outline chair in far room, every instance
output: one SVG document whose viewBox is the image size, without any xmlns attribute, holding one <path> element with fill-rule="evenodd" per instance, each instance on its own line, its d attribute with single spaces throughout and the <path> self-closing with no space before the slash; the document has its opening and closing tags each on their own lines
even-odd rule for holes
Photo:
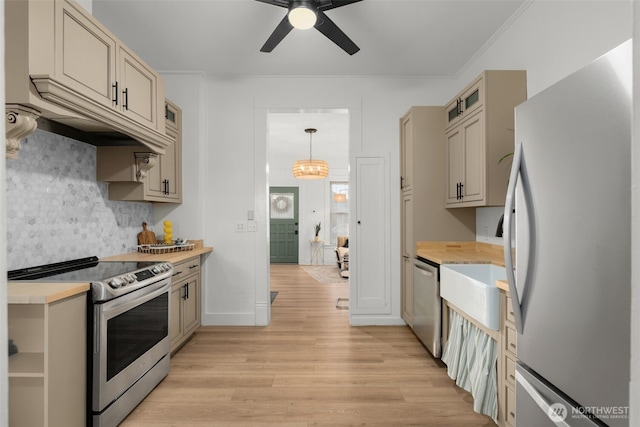
<svg viewBox="0 0 640 427">
<path fill-rule="evenodd" d="M 337 265 L 340 272 L 340 277 L 347 279 L 349 278 L 349 240 L 348 236 L 337 236 L 337 243 L 335 251 L 337 258 Z M 347 298 L 338 298 L 336 304 L 336 308 L 343 309 L 348 309 L 348 306 L 341 305 L 341 302 L 347 302 L 350 300 Z"/>
</svg>

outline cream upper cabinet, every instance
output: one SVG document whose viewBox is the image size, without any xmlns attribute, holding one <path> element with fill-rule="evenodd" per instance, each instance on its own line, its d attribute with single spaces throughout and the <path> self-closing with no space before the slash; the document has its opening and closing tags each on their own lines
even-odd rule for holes
<svg viewBox="0 0 640 427">
<path fill-rule="evenodd" d="M 445 107 L 445 137 L 446 143 L 445 204 L 446 208 L 463 207 L 496 206 L 504 205 L 510 165 L 498 162 L 504 155 L 513 151 L 514 145 L 514 107 L 526 100 L 526 71 L 515 71 L 485 71 Z"/>
<path fill-rule="evenodd" d="M 85 12 L 83 8 L 73 1 L 67 0 L 57 0 L 55 14 L 59 29 L 56 33 L 56 50 L 57 54 L 56 75 L 64 83 L 74 87 L 77 91 L 105 105 L 113 108 L 135 121 L 155 130 L 164 131 L 164 121 L 162 117 L 164 98 L 158 99 L 158 85 L 159 75 Z"/>
<path fill-rule="evenodd" d="M 446 149 L 448 173 L 446 174 L 447 184 L 447 204 L 454 204 L 461 200 L 465 202 L 482 202 L 485 196 L 485 164 L 483 154 L 485 150 L 484 129 L 484 113 L 481 109 L 459 126 L 452 127 L 446 134 Z"/>
<path fill-rule="evenodd" d="M 55 75 L 61 83 L 107 107 L 118 105 L 114 102 L 118 96 L 116 70 L 117 40 L 91 18 L 86 15 L 80 5 L 65 0 L 55 2 L 55 14 L 56 26 L 59 30 L 55 32 L 55 48 L 56 56 Z"/>
<path fill-rule="evenodd" d="M 125 201 L 145 201 L 175 203 L 182 203 L 182 110 L 170 101 L 166 100 L 165 110 L 167 135 L 174 140 L 173 144 L 166 149 L 164 154 L 156 155 L 145 150 L 140 147 L 97 147 L 97 161 L 96 180 L 109 182 L 109 199 Z"/>
<path fill-rule="evenodd" d="M 147 146 L 153 151 L 161 154 L 173 141 L 165 133 L 163 79 L 149 66 L 74 0 L 25 0 L 5 2 L 5 29 L 9 42 L 5 50 L 6 103 L 8 112 L 28 108 L 34 115 L 46 118 L 94 135 L 97 144 L 101 133 L 118 133 Z"/>
<path fill-rule="evenodd" d="M 480 78 L 474 81 L 469 87 L 459 94 L 457 98 L 449 102 L 450 103 L 446 106 L 447 122 L 446 127 L 448 128 L 463 119 L 467 117 L 478 108 L 482 107 L 484 103 L 484 79 Z"/>
<path fill-rule="evenodd" d="M 162 113 L 164 112 L 164 99 L 158 99 L 158 84 L 159 76 L 149 67 L 132 53 L 123 46 L 119 46 L 121 70 L 118 77 L 119 87 L 122 99 L 121 104 L 121 110 L 124 114 L 133 119 L 148 126 L 159 130 L 160 123 L 164 124 Z"/>
<path fill-rule="evenodd" d="M 168 202 L 170 200 L 178 203 L 182 202 L 181 167 L 182 140 L 181 129 L 182 116 L 181 109 L 166 99 L 165 111 L 166 129 L 168 135 L 175 139 L 173 146 L 168 148 L 164 155 L 159 156 L 159 165 L 150 169 L 148 175 L 148 187 L 146 193 L 149 197 L 156 197 Z"/>
</svg>

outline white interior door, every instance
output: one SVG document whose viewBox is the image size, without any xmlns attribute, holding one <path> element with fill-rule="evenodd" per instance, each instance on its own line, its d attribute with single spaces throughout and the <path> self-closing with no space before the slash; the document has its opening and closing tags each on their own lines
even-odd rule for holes
<svg viewBox="0 0 640 427">
<path fill-rule="evenodd" d="M 356 214 L 356 261 L 354 266 L 356 270 L 355 298 L 351 299 L 351 314 L 363 313 L 374 314 L 391 314 L 389 268 L 390 263 L 389 252 L 389 238 L 386 225 L 389 215 L 389 204 L 387 200 L 389 191 L 386 178 L 386 163 L 384 157 L 357 157 L 356 162 L 356 181 L 357 191 L 355 216 Z"/>
</svg>

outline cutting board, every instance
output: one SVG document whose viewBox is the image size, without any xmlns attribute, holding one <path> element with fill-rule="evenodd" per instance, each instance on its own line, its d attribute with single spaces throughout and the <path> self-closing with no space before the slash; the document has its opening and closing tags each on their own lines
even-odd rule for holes
<svg viewBox="0 0 640 427">
<path fill-rule="evenodd" d="M 143 231 L 137 234 L 138 245 L 149 244 L 157 244 L 157 240 L 156 236 L 154 232 L 147 229 L 147 223 L 143 221 L 142 225 Z"/>
</svg>

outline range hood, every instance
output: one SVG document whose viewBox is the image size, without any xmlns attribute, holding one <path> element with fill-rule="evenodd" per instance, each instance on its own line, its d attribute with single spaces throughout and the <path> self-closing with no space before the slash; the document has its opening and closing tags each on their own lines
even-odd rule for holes
<svg viewBox="0 0 640 427">
<path fill-rule="evenodd" d="M 104 27 L 80 5 L 73 0 L 24 0 L 5 2 L 5 34 L 12 41 L 5 46 L 5 65 L 7 157 L 17 157 L 20 140 L 39 128 L 98 146 L 142 146 L 145 150 L 164 155 L 166 148 L 174 142 L 174 138 L 167 135 L 165 127 L 165 108 L 164 85 L 162 77 Z"/>
</svg>

